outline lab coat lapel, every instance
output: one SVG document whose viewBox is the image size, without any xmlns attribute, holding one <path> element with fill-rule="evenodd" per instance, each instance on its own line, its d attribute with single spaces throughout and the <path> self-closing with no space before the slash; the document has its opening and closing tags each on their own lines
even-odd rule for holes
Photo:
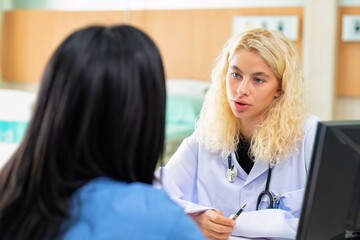
<svg viewBox="0 0 360 240">
<path fill-rule="evenodd" d="M 269 164 L 266 162 L 259 160 L 257 161 L 256 161 L 253 167 L 248 176 L 244 185 L 245 186 L 257 178 L 261 175 L 268 170 Z"/>
</svg>

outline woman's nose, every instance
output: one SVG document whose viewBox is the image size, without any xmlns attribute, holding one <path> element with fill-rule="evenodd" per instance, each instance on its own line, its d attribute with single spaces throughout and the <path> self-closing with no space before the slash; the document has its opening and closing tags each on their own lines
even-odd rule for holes
<svg viewBox="0 0 360 240">
<path fill-rule="evenodd" d="M 246 81 L 244 80 L 241 82 L 240 82 L 236 91 L 238 95 L 239 94 L 241 96 L 247 95 L 246 96 L 250 93 L 249 92 L 248 87 Z"/>
</svg>

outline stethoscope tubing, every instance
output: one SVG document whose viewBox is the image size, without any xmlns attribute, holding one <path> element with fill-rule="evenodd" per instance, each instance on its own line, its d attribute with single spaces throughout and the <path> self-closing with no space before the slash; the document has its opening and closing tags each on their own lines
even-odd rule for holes
<svg viewBox="0 0 360 240">
<path fill-rule="evenodd" d="M 269 190 L 270 183 L 271 179 L 272 172 L 272 168 L 269 163 L 267 178 L 264 191 L 261 192 L 258 197 L 257 201 L 256 210 L 258 210 L 261 202 L 261 200 L 265 195 L 269 197 L 270 203 L 269 208 L 275 208 L 275 202 L 276 202 L 273 195 Z M 237 176 L 237 169 L 233 163 L 232 161 L 231 154 L 229 154 L 228 159 L 228 168 L 225 174 L 226 175 L 226 179 L 231 183 L 234 182 Z"/>
</svg>

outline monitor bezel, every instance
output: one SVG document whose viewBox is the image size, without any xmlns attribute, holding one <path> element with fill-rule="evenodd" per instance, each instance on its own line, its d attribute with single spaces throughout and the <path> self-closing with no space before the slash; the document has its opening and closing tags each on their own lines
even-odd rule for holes
<svg viewBox="0 0 360 240">
<path fill-rule="evenodd" d="M 318 123 L 310 166 L 303 202 L 302 211 L 300 218 L 296 240 L 302 240 L 307 238 L 310 225 L 308 222 L 312 217 L 312 211 L 315 199 L 316 192 L 316 188 L 318 185 L 318 176 L 321 169 L 321 164 L 323 164 L 321 160 L 326 149 L 325 145 L 327 140 L 328 134 L 334 134 L 337 140 L 350 147 L 350 151 L 354 151 L 355 157 L 358 156 L 359 163 L 355 183 L 360 181 L 359 166 L 360 168 L 360 147 L 346 135 L 343 132 L 344 129 L 360 129 L 360 120 L 354 121 L 322 121 Z M 352 200 L 352 204 L 357 204 L 357 212 L 359 212 L 359 203 L 360 193 L 355 193 L 357 199 Z M 340 237 L 335 239 L 345 239 L 340 236 Z M 351 198 L 354 199 L 353 195 Z M 358 215 L 359 213 L 355 214 Z"/>
</svg>

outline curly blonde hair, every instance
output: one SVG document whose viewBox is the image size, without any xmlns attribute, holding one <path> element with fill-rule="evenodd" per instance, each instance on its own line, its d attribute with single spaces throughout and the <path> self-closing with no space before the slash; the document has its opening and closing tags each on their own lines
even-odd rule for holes
<svg viewBox="0 0 360 240">
<path fill-rule="evenodd" d="M 277 78 L 283 92 L 281 96 L 273 101 L 266 113 L 263 122 L 255 127 L 250 144 L 250 151 L 256 161 L 258 159 L 275 164 L 290 155 L 294 150 L 298 150 L 298 144 L 303 136 L 302 126 L 303 126 L 306 114 L 306 105 L 304 99 L 304 91 L 303 80 L 299 57 L 293 45 L 280 33 L 276 31 L 263 29 L 254 29 L 234 36 L 228 40 L 216 62 L 211 78 L 211 85 L 209 90 L 206 95 L 203 107 L 200 114 L 197 124 L 197 136 L 200 142 L 204 144 L 210 151 L 216 152 L 220 151 L 223 155 L 227 155 L 236 150 L 240 140 L 242 130 L 240 120 L 235 117 L 231 109 L 227 99 L 226 84 L 226 76 L 229 65 L 229 62 L 240 49 L 246 49 L 259 54 L 268 65 Z"/>
</svg>

